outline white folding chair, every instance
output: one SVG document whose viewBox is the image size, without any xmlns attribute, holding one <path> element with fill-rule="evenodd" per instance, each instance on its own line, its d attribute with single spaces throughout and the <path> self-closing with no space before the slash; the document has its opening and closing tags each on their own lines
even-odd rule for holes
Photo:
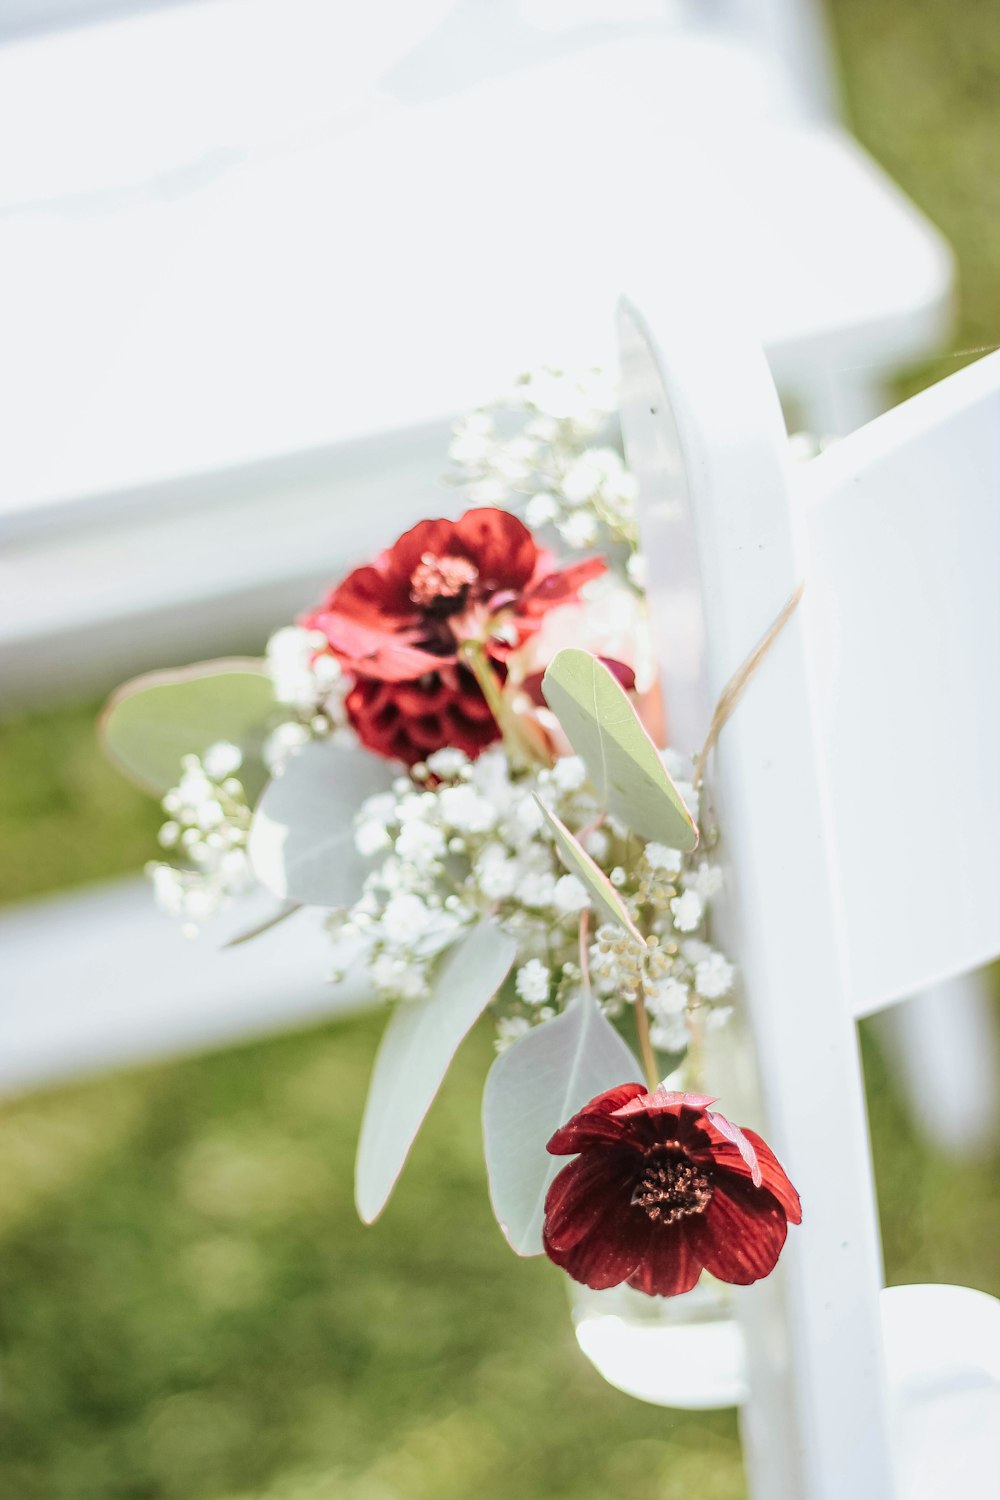
<svg viewBox="0 0 1000 1500">
<path fill-rule="evenodd" d="M 267 627 L 400 523 L 398 496 L 429 504 L 450 420 L 538 361 L 605 362 L 614 351 L 607 311 L 622 284 L 638 284 L 694 228 L 722 283 L 738 285 L 782 385 L 825 431 L 848 425 L 872 382 L 935 347 L 948 321 L 952 261 L 944 242 L 823 106 L 813 0 L 587 0 L 372 0 L 361 8 L 310 0 L 206 0 L 60 36 L 0 47 L 0 126 L 25 144 L 0 169 L 1 397 L 8 416 L 0 472 L 0 664 L 10 701 L 113 677 Z M 44 602 L 56 591 L 76 626 L 70 642 Z M 52 98 L 76 128 L 52 129 Z M 844 367 L 859 369 L 845 407 Z"/>
<path fill-rule="evenodd" d="M 641 485 L 641 511 L 672 741 L 693 749 L 703 738 L 716 695 L 804 578 L 804 601 L 760 668 L 721 738 L 711 779 L 728 876 L 721 934 L 740 962 L 748 1043 L 756 1059 L 760 1101 L 749 1096 L 731 1042 L 709 1039 L 706 1086 L 723 1097 L 734 1116 L 762 1124 L 801 1192 L 805 1214 L 774 1276 L 737 1299 L 747 1345 L 750 1393 L 742 1416 L 748 1475 L 754 1500 L 910 1500 L 992 1490 L 1000 1462 L 1000 1305 L 963 1288 L 893 1288 L 879 1312 L 880 1256 L 855 1021 L 907 993 L 1000 954 L 1000 529 L 1000 355 L 982 361 L 872 423 L 803 469 L 791 471 L 774 383 L 762 356 L 715 294 L 701 298 L 694 274 L 644 296 L 642 313 L 626 304 L 621 321 L 627 449 Z M 926 1108 L 947 1112 L 950 1100 L 933 1095 Z"/>
</svg>

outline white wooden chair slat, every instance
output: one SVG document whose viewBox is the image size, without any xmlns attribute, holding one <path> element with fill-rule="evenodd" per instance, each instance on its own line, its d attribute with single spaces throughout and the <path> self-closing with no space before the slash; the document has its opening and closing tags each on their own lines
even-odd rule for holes
<svg viewBox="0 0 1000 1500">
<path fill-rule="evenodd" d="M 66 659 L 64 635 L 32 607 L 35 576 L 62 597 L 94 664 L 112 636 L 135 643 L 127 671 L 152 665 L 149 616 L 163 660 L 190 650 L 191 621 L 205 618 L 203 650 L 214 649 L 213 602 L 242 593 L 249 625 L 271 626 L 270 583 L 311 588 L 317 554 L 310 524 L 287 528 L 277 553 L 256 523 L 259 497 L 291 491 L 319 526 L 334 508 L 317 491 L 358 475 L 374 507 L 387 438 L 413 471 L 423 464 L 424 436 L 479 400 L 492 399 L 519 369 L 544 361 L 605 362 L 613 351 L 607 309 L 622 286 L 656 269 L 691 222 L 727 284 L 737 278 L 785 388 L 841 431 L 846 381 L 854 410 L 889 369 L 934 347 L 948 322 L 951 255 L 939 236 L 832 117 L 822 84 L 814 0 L 571 6 L 546 0 L 382 0 L 351 21 L 323 0 L 210 1 L 0 50 L 0 120 L 31 145 L 0 172 L 3 213 L 0 394 L 10 415 L 0 461 L 0 531 L 20 537 L 21 598 L 0 588 L 0 667 L 22 695 L 35 678 L 77 689 L 79 661 Z M 84 570 L 65 557 L 65 528 L 80 524 L 98 536 L 100 557 Z M 346 506 L 340 538 L 329 543 L 331 572 L 363 553 Z M 52 130 L 43 102 L 56 95 L 81 126 L 70 142 Z M 179 90 L 191 102 L 180 130 L 171 112 Z M 240 538 L 234 549 L 212 544 L 220 524 Z M 530 170 L 540 160 L 559 160 L 558 173 Z M 143 606 L 129 586 L 141 571 Z M 320 483 L 302 485 L 303 460 Z"/>
<path fill-rule="evenodd" d="M 927 1500 L 946 1474 L 975 1490 L 995 1482 L 1000 1402 L 1000 1302 L 957 1286 L 893 1288 L 881 1298 L 878 1229 L 853 1017 L 1000 953 L 1000 704 L 1000 356 L 984 360 L 861 430 L 804 469 L 790 471 L 772 378 L 737 316 L 692 266 L 687 276 L 622 312 L 626 445 L 640 483 L 640 509 L 672 742 L 689 749 L 703 737 L 713 700 L 805 573 L 804 603 L 759 670 L 719 743 L 714 784 L 728 888 L 718 935 L 738 959 L 768 1134 L 802 1193 L 804 1216 L 773 1278 L 741 1296 L 751 1390 L 742 1417 L 753 1500 Z M 723 1094 L 734 1114 L 754 1119 L 736 1047 L 708 1037 L 705 1087 Z"/>
<path fill-rule="evenodd" d="M 802 1194 L 805 1215 L 772 1279 L 743 1299 L 752 1394 L 743 1419 L 752 1492 L 759 1500 L 885 1500 L 892 1490 L 878 1327 L 879 1254 L 865 1118 L 853 1023 L 844 1004 L 843 943 L 831 876 L 832 848 L 821 765 L 818 759 L 803 619 L 796 618 L 761 668 L 720 743 L 716 788 L 731 895 L 723 937 L 737 954 L 766 1110 L 765 1130 Z M 727 309 L 707 315 L 686 284 L 677 297 L 656 290 L 640 315 L 626 307 L 622 322 L 625 433 L 630 462 L 636 467 L 672 739 L 690 747 L 707 728 L 707 707 L 791 595 L 801 577 L 783 423 L 770 374 L 758 349 L 728 332 L 735 322 Z M 704 648 L 690 659 L 669 613 L 656 613 L 666 588 L 677 588 L 679 568 L 689 569 L 683 588 L 703 608 Z M 674 660 L 683 661 L 684 716 L 675 713 Z M 724 1096 L 736 1117 L 748 1117 L 734 1084 Z M 724 1060 L 709 1050 L 714 1093 Z"/>
<path fill-rule="evenodd" d="M 806 467 L 803 478 L 810 557 L 808 591 L 820 725 L 827 762 L 845 922 L 850 1003 L 859 1016 L 922 987 L 987 962 L 1000 953 L 1000 656 L 1000 354 L 981 360 L 846 438 Z"/>
</svg>

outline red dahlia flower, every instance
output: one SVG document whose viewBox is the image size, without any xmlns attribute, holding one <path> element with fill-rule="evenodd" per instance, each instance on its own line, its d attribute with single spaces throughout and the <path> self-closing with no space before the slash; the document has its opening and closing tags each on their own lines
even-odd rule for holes
<svg viewBox="0 0 1000 1500">
<path fill-rule="evenodd" d="M 625 1282 L 648 1295 L 676 1295 L 692 1289 L 703 1268 L 727 1283 L 749 1284 L 771 1273 L 786 1239 L 787 1223 L 801 1222 L 800 1198 L 767 1144 L 752 1131 L 742 1131 L 708 1108 L 714 1099 L 658 1089 L 650 1095 L 640 1083 L 617 1087 L 593 1099 L 550 1139 L 547 1149 L 554 1155 L 580 1154 L 555 1177 L 545 1201 L 544 1246 L 549 1258 L 583 1284 L 601 1290 Z"/>
<path fill-rule="evenodd" d="M 604 572 L 605 562 L 595 557 L 559 571 L 518 518 L 500 509 L 483 508 L 467 511 L 458 521 L 436 520 L 421 521 L 371 563 L 352 572 L 302 624 L 323 633 L 334 656 L 357 680 L 346 700 L 348 714 L 363 743 L 381 754 L 413 763 L 439 747 L 454 745 L 474 757 L 500 733 L 471 671 L 459 659 L 459 649 L 465 641 L 478 641 L 502 679 L 509 654 L 538 630 L 547 611 L 576 599 L 582 584 Z"/>
</svg>

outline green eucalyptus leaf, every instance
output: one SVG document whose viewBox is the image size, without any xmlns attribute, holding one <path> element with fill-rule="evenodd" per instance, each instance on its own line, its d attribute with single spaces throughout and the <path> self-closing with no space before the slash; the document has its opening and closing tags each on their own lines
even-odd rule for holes
<svg viewBox="0 0 1000 1500">
<path fill-rule="evenodd" d="M 267 779 L 261 751 L 276 708 L 272 684 L 258 659 L 242 658 L 201 663 L 179 669 L 151 672 L 131 680 L 115 691 L 103 710 L 98 731 L 105 751 L 121 771 L 145 790 L 160 797 L 178 782 L 182 773 L 181 762 L 185 754 L 202 754 L 218 741 L 228 741 L 238 746 L 245 756 L 240 778 L 252 802 Z"/>
<path fill-rule="evenodd" d="M 269 782 L 253 813 L 247 849 L 254 873 L 265 887 L 284 901 L 329 908 L 350 905 L 359 898 L 372 862 L 356 850 L 353 819 L 364 799 L 391 786 L 394 765 L 356 745 L 343 746 L 327 739 L 309 742 L 290 757 L 279 775 Z"/>
<path fill-rule="evenodd" d="M 430 993 L 422 1000 L 398 1003 L 384 1031 L 375 1063 L 363 1117 L 356 1164 L 355 1193 L 358 1211 L 363 1221 L 371 1224 L 386 1205 L 416 1136 L 459 1045 L 506 978 L 516 955 L 516 944 L 504 933 L 484 918 L 446 953 L 438 965 Z"/>
<path fill-rule="evenodd" d="M 483 1133 L 491 1200 L 497 1220 L 514 1251 L 523 1257 L 541 1254 L 545 1196 L 554 1177 L 566 1164 L 566 1159 L 550 1156 L 545 1149 L 551 1136 L 591 1099 L 613 1087 L 642 1078 L 641 1071 L 626 1043 L 604 1015 L 589 992 L 584 992 L 561 1015 L 525 1033 L 496 1059 L 487 1078 L 483 1101 Z"/>
<path fill-rule="evenodd" d="M 534 793 L 536 801 L 555 840 L 557 847 L 568 870 L 583 883 L 598 910 L 605 919 L 620 925 L 641 945 L 645 946 L 645 940 L 636 927 L 622 899 L 604 873 L 557 816 Z"/>
<path fill-rule="evenodd" d="M 591 653 L 574 648 L 559 650 L 543 676 L 542 693 L 587 770 L 590 779 L 608 811 L 639 836 L 685 852 L 696 848 L 699 832 L 628 697 L 611 672 Z"/>
</svg>

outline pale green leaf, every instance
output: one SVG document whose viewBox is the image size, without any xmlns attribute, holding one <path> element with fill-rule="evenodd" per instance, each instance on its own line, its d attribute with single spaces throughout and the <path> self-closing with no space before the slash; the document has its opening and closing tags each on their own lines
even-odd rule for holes
<svg viewBox="0 0 1000 1500">
<path fill-rule="evenodd" d="M 354 840 L 354 816 L 364 799 L 389 787 L 394 772 L 389 762 L 356 746 L 344 746 L 324 739 L 304 745 L 266 787 L 252 818 L 248 843 L 250 861 L 259 881 L 279 898 L 305 905 L 332 907 L 350 905 L 361 896 L 362 883 L 372 864 L 357 851 Z"/>
<path fill-rule="evenodd" d="M 244 763 L 239 776 L 252 801 L 267 778 L 260 751 L 276 711 L 272 685 L 258 659 L 242 658 L 201 663 L 178 669 L 152 672 L 129 681 L 112 695 L 102 713 L 99 730 L 104 749 L 120 769 L 145 790 L 160 796 L 180 781 L 181 761 L 184 754 L 202 754 L 218 741 L 230 741 L 243 751 Z"/>
<path fill-rule="evenodd" d="M 361 1129 L 356 1166 L 355 1191 L 357 1208 L 364 1223 L 372 1223 L 386 1204 L 416 1136 L 459 1045 L 505 979 L 517 952 L 514 942 L 489 921 L 481 921 L 447 952 L 438 965 L 431 992 L 424 1000 L 398 1003 L 386 1027 L 374 1065 Z"/>
<path fill-rule="evenodd" d="M 622 899 L 605 874 L 557 816 L 534 794 L 537 803 L 554 838 L 565 865 L 584 885 L 601 915 L 607 920 L 621 925 L 640 945 L 645 946 L 645 940 L 636 927 Z"/>
<path fill-rule="evenodd" d="M 583 993 L 560 1016 L 527 1032 L 496 1059 L 487 1078 L 483 1102 L 484 1144 L 493 1209 L 506 1237 L 516 1253 L 526 1256 L 541 1254 L 544 1205 L 548 1187 L 567 1159 L 550 1156 L 545 1148 L 552 1135 L 592 1098 L 616 1086 L 641 1079 L 641 1071 L 630 1050 L 589 993 Z"/>
<path fill-rule="evenodd" d="M 544 674 L 541 692 L 558 719 L 607 810 L 639 836 L 687 852 L 697 847 L 698 832 L 654 745 L 622 687 L 608 669 L 593 654 L 572 647 L 558 651 Z"/>
</svg>

